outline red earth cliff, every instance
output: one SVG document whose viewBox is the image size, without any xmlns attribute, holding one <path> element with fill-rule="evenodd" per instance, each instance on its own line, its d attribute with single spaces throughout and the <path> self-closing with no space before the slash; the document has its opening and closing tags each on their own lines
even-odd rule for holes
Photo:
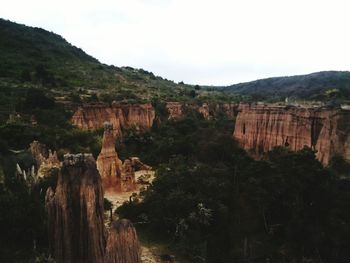
<svg viewBox="0 0 350 263">
<path fill-rule="evenodd" d="M 79 107 L 72 117 L 72 124 L 82 129 L 91 130 L 102 128 L 105 122 L 110 122 L 113 126 L 113 134 L 117 136 L 121 135 L 122 129 L 134 127 L 139 130 L 147 130 L 152 127 L 155 116 L 155 111 L 153 107 L 150 103 L 146 104 L 126 104 L 113 102 L 112 105 L 102 104 L 87 104 Z"/>
<path fill-rule="evenodd" d="M 188 104 L 180 102 L 167 102 L 166 105 L 169 115 L 168 119 L 178 120 L 185 116 L 185 110 L 188 108 L 192 109 L 200 113 L 205 119 L 209 119 L 216 116 L 221 113 L 228 118 L 233 119 L 237 115 L 238 111 L 238 104 L 234 103 L 211 104 L 205 103 L 201 105 L 192 104 Z"/>
<path fill-rule="evenodd" d="M 306 108 L 290 106 L 254 105 L 240 105 L 235 126 L 234 136 L 241 146 L 253 155 L 257 157 L 277 146 L 287 146 L 293 150 L 299 150 L 306 146 L 316 150 L 317 159 L 326 166 L 335 154 L 339 154 L 346 159 L 350 159 L 350 111 L 341 109 L 319 108 Z"/>
</svg>

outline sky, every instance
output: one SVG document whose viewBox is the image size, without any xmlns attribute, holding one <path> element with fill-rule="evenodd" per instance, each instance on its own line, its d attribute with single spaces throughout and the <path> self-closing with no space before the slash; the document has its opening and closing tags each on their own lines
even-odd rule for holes
<svg viewBox="0 0 350 263">
<path fill-rule="evenodd" d="M 145 69 L 165 78 L 178 82 L 183 81 L 190 84 L 209 85 L 228 85 L 267 77 L 303 74 L 326 70 L 350 70 L 350 1 L 343 0 L 184 0 L 39 0 L 0 0 L 0 17 L 16 22 L 43 28 L 61 35 L 68 41 L 96 58 L 103 63 L 118 66 L 128 66 Z"/>
</svg>

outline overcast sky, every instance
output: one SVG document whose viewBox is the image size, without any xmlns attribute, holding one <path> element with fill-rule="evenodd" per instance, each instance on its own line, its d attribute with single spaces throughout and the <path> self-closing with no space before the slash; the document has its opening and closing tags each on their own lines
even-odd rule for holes
<svg viewBox="0 0 350 263">
<path fill-rule="evenodd" d="M 104 63 L 119 66 L 129 66 L 145 69 L 168 79 L 194 84 L 225 85 L 273 76 L 282 76 L 308 73 L 325 70 L 350 70 L 350 2 L 345 0 L 219 0 L 99 0 L 94 1 L 84 0 L 29 0 L 0 0 L 0 17 L 28 25 L 40 27 L 59 34 L 72 43 Z"/>
</svg>

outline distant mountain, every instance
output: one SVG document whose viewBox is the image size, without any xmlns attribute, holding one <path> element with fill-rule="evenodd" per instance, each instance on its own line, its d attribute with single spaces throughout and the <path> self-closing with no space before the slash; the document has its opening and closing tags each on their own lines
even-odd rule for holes
<svg viewBox="0 0 350 263">
<path fill-rule="evenodd" d="M 33 88 L 45 89 L 47 93 L 51 93 L 58 99 L 69 101 L 90 98 L 93 94 L 93 97 L 108 101 L 113 99 L 129 101 L 149 101 L 154 98 L 170 100 L 189 98 L 194 87 L 183 83 L 179 84 L 162 78 L 142 69 L 136 69 L 129 67 L 118 67 L 105 65 L 83 51 L 69 43 L 61 36 L 43 29 L 31 27 L 0 19 L 0 101 L 7 100 L 5 90 L 15 91 L 20 89 Z"/>
<path fill-rule="evenodd" d="M 266 99 L 282 99 L 286 97 L 292 97 L 304 99 L 310 99 L 323 100 L 325 97 L 334 96 L 345 98 L 349 98 L 350 92 L 350 71 L 324 71 L 305 75 L 301 75 L 285 77 L 277 77 L 262 79 L 244 83 L 237 84 L 226 87 L 220 87 L 219 90 L 236 93 L 243 95 L 249 95 L 254 98 L 263 100 Z"/>
</svg>

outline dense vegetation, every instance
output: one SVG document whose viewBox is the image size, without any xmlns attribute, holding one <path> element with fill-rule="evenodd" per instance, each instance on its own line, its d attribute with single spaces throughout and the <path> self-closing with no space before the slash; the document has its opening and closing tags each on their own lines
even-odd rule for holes
<svg viewBox="0 0 350 263">
<path fill-rule="evenodd" d="M 315 158 L 314 152 L 306 148 L 298 152 L 292 152 L 285 148 L 275 148 L 264 161 L 254 161 L 241 150 L 232 139 L 230 125 L 222 119 L 207 121 L 194 114 L 189 114 L 186 118 L 178 122 L 166 122 L 154 128 L 150 134 L 141 135 L 129 134 L 119 146 L 122 151 L 128 149 L 145 157 L 157 167 L 157 177 L 153 184 L 138 196 L 118 209 L 119 214 L 139 223 L 139 231 L 152 240 L 157 239 L 168 244 L 192 262 L 268 262 L 343 262 L 347 262 L 350 255 L 347 246 L 350 234 L 349 222 L 350 214 L 346 207 L 350 200 L 349 165 L 337 156 L 329 168 L 324 168 Z"/>
<path fill-rule="evenodd" d="M 262 100 L 277 101 L 284 100 L 287 96 L 291 99 L 303 99 L 329 102 L 335 100 L 340 102 L 350 99 L 350 72 L 346 71 L 343 72 L 339 71 L 327 71 L 323 72 L 320 72 L 304 75 L 285 77 L 277 77 L 258 80 L 244 83 L 236 84 L 231 86 L 218 88 L 229 93 L 235 93 L 249 95 L 255 100 Z"/>
</svg>

